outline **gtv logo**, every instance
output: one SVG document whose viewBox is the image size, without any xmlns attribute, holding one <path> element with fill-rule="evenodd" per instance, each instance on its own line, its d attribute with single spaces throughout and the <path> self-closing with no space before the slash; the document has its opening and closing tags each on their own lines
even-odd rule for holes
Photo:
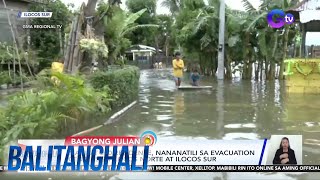
<svg viewBox="0 0 320 180">
<path fill-rule="evenodd" d="M 292 24 L 294 21 L 294 17 L 291 13 L 285 14 L 285 12 L 279 9 L 275 9 L 268 13 L 267 17 L 267 21 L 269 25 L 273 28 L 280 28 L 284 26 L 286 24 Z M 273 18 L 274 16 L 278 16 L 274 22 Z"/>
</svg>

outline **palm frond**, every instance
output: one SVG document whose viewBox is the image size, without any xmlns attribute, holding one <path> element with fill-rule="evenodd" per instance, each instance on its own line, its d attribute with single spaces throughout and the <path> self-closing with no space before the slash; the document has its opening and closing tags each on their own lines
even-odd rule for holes
<svg viewBox="0 0 320 180">
<path fill-rule="evenodd" d="M 126 25 L 126 26 L 134 23 L 137 19 L 141 17 L 141 15 L 147 11 L 146 7 L 145 9 L 143 9 L 135 13 L 129 15 L 126 19 L 124 24 Z"/>
<path fill-rule="evenodd" d="M 230 47 L 234 47 L 240 40 L 240 36 L 239 35 L 235 35 L 228 38 L 228 46 Z"/>
<path fill-rule="evenodd" d="M 246 11 L 249 12 L 256 11 L 256 10 L 251 3 L 252 2 L 250 2 L 247 0 L 242 0 L 243 5 Z"/>
<path fill-rule="evenodd" d="M 180 9 L 180 5 L 178 1 L 180 0 L 163 0 L 165 1 L 161 2 L 161 6 L 164 7 L 168 8 L 171 12 L 172 13 L 178 11 Z"/>
<path fill-rule="evenodd" d="M 218 7 L 212 6 L 206 6 L 203 8 L 205 11 L 210 11 L 208 12 L 213 11 L 219 12 L 218 11 Z"/>
<path fill-rule="evenodd" d="M 220 6 L 220 0 L 209 0 L 207 1 L 209 6 L 219 8 Z"/>
<path fill-rule="evenodd" d="M 133 31 L 137 29 L 144 28 L 159 28 L 159 25 L 151 24 L 143 24 L 141 25 L 136 25 L 132 27 L 127 28 L 126 30 L 121 33 L 122 36 L 126 35 L 128 33 Z"/>
<path fill-rule="evenodd" d="M 193 34 L 195 34 L 199 32 L 202 28 L 203 26 L 204 28 L 207 24 L 208 20 L 210 17 L 211 16 L 199 16 L 195 21 L 194 19 L 194 24 L 190 26 L 193 26 Z"/>
<path fill-rule="evenodd" d="M 249 31 L 253 29 L 251 28 L 254 28 L 258 21 L 262 18 L 266 18 L 267 12 L 263 12 L 263 13 L 253 19 L 247 28 L 246 31 Z"/>
<path fill-rule="evenodd" d="M 282 8 L 288 9 L 291 3 L 291 0 L 282 0 L 283 4 L 282 3 Z"/>
<path fill-rule="evenodd" d="M 211 37 L 206 33 L 200 40 L 201 44 L 201 50 L 202 50 L 208 46 L 212 41 Z"/>
</svg>

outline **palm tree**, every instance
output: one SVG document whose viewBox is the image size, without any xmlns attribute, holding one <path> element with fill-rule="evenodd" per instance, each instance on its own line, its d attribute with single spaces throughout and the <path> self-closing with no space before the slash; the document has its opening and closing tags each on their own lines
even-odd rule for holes
<svg viewBox="0 0 320 180">
<path fill-rule="evenodd" d="M 180 10 L 182 4 L 180 3 L 182 3 L 181 0 L 164 0 L 161 4 L 161 6 L 165 7 L 169 9 L 172 15 L 176 15 Z"/>
<path fill-rule="evenodd" d="M 246 28 L 246 33 L 248 33 L 256 31 L 257 33 L 259 52 L 265 57 L 266 77 L 272 80 L 275 76 L 275 63 L 279 58 L 280 70 L 279 79 L 283 78 L 282 73 L 283 75 L 284 67 L 283 60 L 286 58 L 288 42 L 289 41 L 288 36 L 290 28 L 286 26 L 280 29 L 271 29 L 268 25 L 267 27 L 266 17 L 269 11 L 273 9 L 281 9 L 285 11 L 294 6 L 298 1 L 284 0 L 284 1 L 264 0 L 260 6 L 258 10 L 253 7 L 251 3 L 247 0 L 243 0 L 244 5 L 248 13 L 252 16 L 254 15 L 255 18 L 247 18 L 250 23 L 247 29 Z M 275 51 L 279 48 L 283 49 L 282 50 L 282 57 L 279 57 L 279 52 Z"/>
<path fill-rule="evenodd" d="M 141 24 L 139 25 L 135 24 L 136 20 L 140 18 L 142 14 L 146 12 L 147 10 L 148 9 L 143 9 L 135 13 L 131 13 L 127 14 L 126 12 L 119 8 L 114 8 L 112 18 L 106 17 L 104 17 L 105 32 L 106 42 L 108 46 L 109 50 L 109 59 L 108 57 L 109 64 L 112 64 L 116 59 L 120 52 L 123 47 L 123 46 L 120 45 L 126 44 L 130 44 L 130 40 L 125 38 L 125 36 L 129 33 L 137 29 L 142 28 L 156 28 L 160 26 L 153 24 Z"/>
</svg>

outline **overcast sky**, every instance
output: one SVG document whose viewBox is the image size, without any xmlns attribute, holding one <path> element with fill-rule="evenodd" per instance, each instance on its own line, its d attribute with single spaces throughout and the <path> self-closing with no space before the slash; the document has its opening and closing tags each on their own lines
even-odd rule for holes
<svg viewBox="0 0 320 180">
<path fill-rule="evenodd" d="M 320 45 L 320 32 L 318 33 L 307 33 L 306 42 L 307 45 Z M 225 0 L 227 6 L 233 9 L 240 10 L 244 10 L 241 0 Z M 161 6 L 161 3 L 164 1 L 162 0 L 157 0 L 157 14 L 169 14 L 169 10 L 168 9 Z M 71 3 L 75 4 L 75 8 L 79 8 L 83 2 L 87 3 L 88 0 L 60 0 L 66 4 Z M 254 7 L 258 7 L 260 4 L 260 0 L 249 0 L 252 4 Z M 122 0 L 122 8 L 126 8 L 125 4 L 126 0 Z"/>
</svg>

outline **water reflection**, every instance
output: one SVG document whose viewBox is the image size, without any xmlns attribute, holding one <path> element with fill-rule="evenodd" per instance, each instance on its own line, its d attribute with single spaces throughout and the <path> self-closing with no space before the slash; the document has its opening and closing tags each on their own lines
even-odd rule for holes
<svg viewBox="0 0 320 180">
<path fill-rule="evenodd" d="M 216 98 L 217 100 L 218 105 L 217 103 L 216 109 L 218 116 L 216 128 L 216 131 L 219 132 L 217 138 L 222 139 L 224 135 L 224 127 L 223 129 L 224 123 L 224 113 L 225 115 L 224 106 L 224 84 L 222 80 L 219 80 L 218 82 Z"/>
<path fill-rule="evenodd" d="M 319 114 L 320 100 L 320 96 L 312 95 L 289 95 L 284 92 L 283 84 L 279 82 L 256 82 L 246 81 L 216 82 L 212 79 L 208 78 L 200 83 L 207 85 L 213 85 L 216 89 L 212 91 L 204 91 L 200 90 L 194 91 L 180 91 L 176 90 L 171 75 L 171 70 L 147 70 L 141 71 L 140 82 L 139 104 L 133 108 L 118 121 L 113 124 L 108 125 L 92 133 L 91 135 L 101 135 L 105 136 L 112 135 L 136 135 L 147 129 L 155 131 L 160 138 L 167 139 L 193 139 L 197 140 L 210 139 L 223 139 L 227 140 L 238 139 L 256 139 L 269 138 L 273 134 L 288 134 L 303 135 L 303 164 L 319 164 L 320 160 L 320 118 Z M 133 173 L 120 173 L 110 179 L 223 179 L 297 179 L 301 180 L 308 179 L 318 179 L 319 173 L 310 173 L 306 174 L 296 173 Z M 91 172 L 90 179 L 99 179 L 113 175 L 102 173 L 104 174 L 93 176 Z M 89 173 L 85 176 L 80 176 L 74 179 L 88 179 Z"/>
<path fill-rule="evenodd" d="M 175 93 L 175 94 L 173 110 L 174 108 L 174 114 L 176 117 L 176 119 L 179 119 L 179 115 L 180 117 L 183 113 L 184 115 L 185 110 L 184 97 L 184 93 L 182 92 L 179 92 Z"/>
</svg>

